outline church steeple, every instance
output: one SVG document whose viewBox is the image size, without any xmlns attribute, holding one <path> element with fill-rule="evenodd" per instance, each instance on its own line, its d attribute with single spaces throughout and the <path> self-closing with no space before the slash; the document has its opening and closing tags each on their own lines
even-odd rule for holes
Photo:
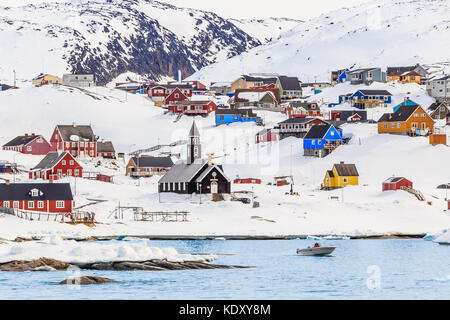
<svg viewBox="0 0 450 320">
<path fill-rule="evenodd" d="M 187 164 L 192 164 L 197 159 L 201 159 L 201 152 L 200 135 L 199 131 L 196 125 L 195 120 L 192 125 L 191 129 L 189 133 L 187 148 Z"/>
</svg>

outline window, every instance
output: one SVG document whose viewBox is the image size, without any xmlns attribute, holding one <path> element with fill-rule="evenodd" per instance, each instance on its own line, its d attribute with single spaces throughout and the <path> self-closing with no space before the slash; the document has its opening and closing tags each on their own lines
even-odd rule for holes
<svg viewBox="0 0 450 320">
<path fill-rule="evenodd" d="M 91 142 L 90 145 L 92 149 L 94 146 L 94 142 Z"/>
<path fill-rule="evenodd" d="M 38 207 L 39 209 L 43 209 L 44 207 L 44 202 L 42 201 L 38 201 Z"/>
<path fill-rule="evenodd" d="M 315 140 L 312 140 L 312 145 L 315 145 Z"/>
<path fill-rule="evenodd" d="M 66 142 L 66 148 L 70 148 L 70 142 Z"/>
<path fill-rule="evenodd" d="M 395 123 L 392 123 L 391 126 L 391 128 L 395 128 Z"/>
<path fill-rule="evenodd" d="M 28 201 L 28 208 L 33 209 L 34 207 L 34 201 Z"/>
<path fill-rule="evenodd" d="M 27 146 L 27 151 L 30 152 L 32 151 L 32 147 L 31 146 Z"/>
<path fill-rule="evenodd" d="M 331 136 L 334 136 L 334 131 L 331 131 L 330 135 L 331 133 Z"/>
<path fill-rule="evenodd" d="M 90 154 L 91 157 L 94 156 L 94 151 L 92 150 L 91 149 Z"/>
<path fill-rule="evenodd" d="M 175 95 L 175 98 L 179 98 L 179 94 L 177 92 Z"/>
<path fill-rule="evenodd" d="M 19 201 L 14 201 L 13 205 L 14 209 L 19 209 Z"/>
<path fill-rule="evenodd" d="M 72 170 L 68 169 L 70 170 L 67 170 L 67 174 L 68 176 L 72 176 Z"/>
<path fill-rule="evenodd" d="M 70 165 L 74 165 L 74 161 L 72 160 L 70 160 Z"/>
<path fill-rule="evenodd" d="M 66 165 L 66 160 L 62 160 L 62 165 Z"/>
<path fill-rule="evenodd" d="M 84 142 L 80 142 L 80 147 L 84 147 Z"/>
<path fill-rule="evenodd" d="M 75 174 L 73 175 L 78 176 L 79 176 L 79 169 L 75 169 Z"/>
<path fill-rule="evenodd" d="M 37 143 L 43 143 L 43 139 L 42 138 L 38 138 L 37 141 Z"/>
<path fill-rule="evenodd" d="M 76 147 L 76 142 L 72 142 L 72 147 Z"/>
<path fill-rule="evenodd" d="M 10 202 L 8 201 L 4 201 L 3 203 L 3 207 L 6 208 L 10 208 Z"/>
<path fill-rule="evenodd" d="M 56 201 L 56 208 L 60 209 L 65 207 L 65 205 L 64 201 Z"/>
<path fill-rule="evenodd" d="M 318 145 L 321 145 L 322 141 L 320 140 L 318 140 Z"/>
<path fill-rule="evenodd" d="M 384 124 L 384 129 L 387 129 L 387 123 Z"/>
<path fill-rule="evenodd" d="M 32 197 L 37 197 L 39 193 L 40 192 L 36 189 L 33 189 L 31 192 Z"/>
<path fill-rule="evenodd" d="M 348 183 L 348 178 L 343 178 L 343 182 L 346 183 Z"/>
<path fill-rule="evenodd" d="M 413 116 L 418 117 L 419 117 L 419 113 L 418 115 L 417 113 Z"/>
<path fill-rule="evenodd" d="M 401 126 L 401 124 L 399 123 L 397 123 L 397 128 L 400 128 Z"/>
</svg>

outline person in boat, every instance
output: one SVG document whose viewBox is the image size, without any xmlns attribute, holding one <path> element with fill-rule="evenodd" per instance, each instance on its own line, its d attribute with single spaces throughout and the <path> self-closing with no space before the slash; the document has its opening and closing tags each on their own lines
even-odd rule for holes
<svg viewBox="0 0 450 320">
<path fill-rule="evenodd" d="M 320 244 L 319 243 L 315 243 L 314 248 L 319 248 L 320 246 Z"/>
</svg>

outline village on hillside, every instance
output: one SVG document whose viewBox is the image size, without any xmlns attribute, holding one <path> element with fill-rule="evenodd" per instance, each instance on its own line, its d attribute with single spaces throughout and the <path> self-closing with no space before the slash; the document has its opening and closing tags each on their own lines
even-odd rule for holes
<svg viewBox="0 0 450 320">
<path fill-rule="evenodd" d="M 141 99 L 158 116 L 158 126 L 140 129 L 158 134 L 158 144 L 144 146 L 132 136 L 121 137 L 128 143 L 117 143 L 114 136 L 101 136 L 95 131 L 100 124 L 94 116 L 92 123 L 54 122 L 50 137 L 31 122 L 24 132 L 22 128 L 1 133 L 0 170 L 0 212 L 26 223 L 54 222 L 105 228 L 100 225 L 108 222 L 113 233 L 121 228 L 113 223 L 129 220 L 134 222 L 178 222 L 175 233 L 190 234 L 188 222 L 209 221 L 199 232 L 207 232 L 211 219 L 220 224 L 227 212 L 245 207 L 254 222 L 266 222 L 265 226 L 255 232 L 271 233 L 271 227 L 283 219 L 284 226 L 310 211 L 327 211 L 330 206 L 345 206 L 346 201 L 372 202 L 386 192 L 393 198 L 407 199 L 403 208 L 392 199 L 399 212 L 408 211 L 420 204 L 421 210 L 450 211 L 449 180 L 433 181 L 435 192 L 421 190 L 422 181 L 416 181 L 414 167 L 431 169 L 433 162 L 420 161 L 406 164 L 409 150 L 447 166 L 434 169 L 448 172 L 448 157 L 450 118 L 450 76 L 441 68 L 419 64 L 412 66 L 344 68 L 331 72 L 329 82 L 307 83 L 295 76 L 262 73 L 243 74 L 233 81 L 204 83 L 181 79 L 181 71 L 177 80 L 162 82 L 149 81 L 139 76 L 130 76 L 108 86 L 121 97 Z M 26 87 L 34 92 L 48 88 L 72 94 L 75 90 L 99 100 L 95 74 L 40 74 L 27 82 L 1 87 L 0 97 Z M 275 157 L 279 163 L 277 168 L 268 171 L 249 160 L 253 156 L 261 156 L 271 164 Z M 229 129 L 240 135 L 231 144 L 220 143 L 211 136 L 224 134 Z M 343 212 L 330 222 L 330 226 L 348 213 L 351 220 L 357 214 L 358 208 L 341 207 Z M 223 226 L 213 230 L 218 234 L 245 232 L 246 221 L 240 228 L 229 230 L 225 221 Z M 373 142 L 382 140 L 386 159 L 370 160 L 378 146 Z M 374 171 L 387 164 L 391 173 L 384 176 L 366 175 L 370 166 Z M 165 121 L 167 128 L 179 131 L 178 139 L 171 141 L 162 127 Z M 309 225 L 311 232 L 321 232 L 318 217 L 313 217 Z M 402 159 L 388 157 L 398 150 L 405 150 Z M 327 227 L 329 231 L 338 233 L 343 222 L 339 221 L 335 229 Z M 371 144 L 361 142 L 363 135 L 372 137 Z M 149 231 L 132 224 L 136 233 Z M 294 233 L 295 225 L 285 232 Z M 273 234 L 283 229 L 275 227 Z M 444 159 L 433 159 L 440 154 Z M 291 210 L 296 216 L 289 217 Z"/>
</svg>

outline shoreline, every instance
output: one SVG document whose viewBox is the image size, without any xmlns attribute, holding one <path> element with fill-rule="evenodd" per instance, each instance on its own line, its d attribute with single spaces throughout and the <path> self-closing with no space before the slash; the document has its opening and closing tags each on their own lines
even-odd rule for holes
<svg viewBox="0 0 450 320">
<path fill-rule="evenodd" d="M 263 235 L 205 235 L 203 236 L 181 235 L 122 235 L 120 236 L 93 236 L 85 238 L 64 238 L 65 240 L 86 241 L 99 241 L 122 240 L 125 238 L 131 238 L 160 241 L 166 241 L 209 240 L 235 240 L 233 241 L 242 240 L 258 240 L 262 241 L 269 240 L 296 240 L 294 239 L 306 240 L 309 235 L 277 235 L 273 236 Z M 422 239 L 428 234 L 424 233 L 422 234 L 391 234 L 369 235 L 360 235 L 356 236 L 348 235 L 340 235 L 337 237 L 350 237 L 350 240 L 354 240 L 399 239 Z M 313 235 L 319 237 L 326 237 L 331 235 Z"/>
</svg>

